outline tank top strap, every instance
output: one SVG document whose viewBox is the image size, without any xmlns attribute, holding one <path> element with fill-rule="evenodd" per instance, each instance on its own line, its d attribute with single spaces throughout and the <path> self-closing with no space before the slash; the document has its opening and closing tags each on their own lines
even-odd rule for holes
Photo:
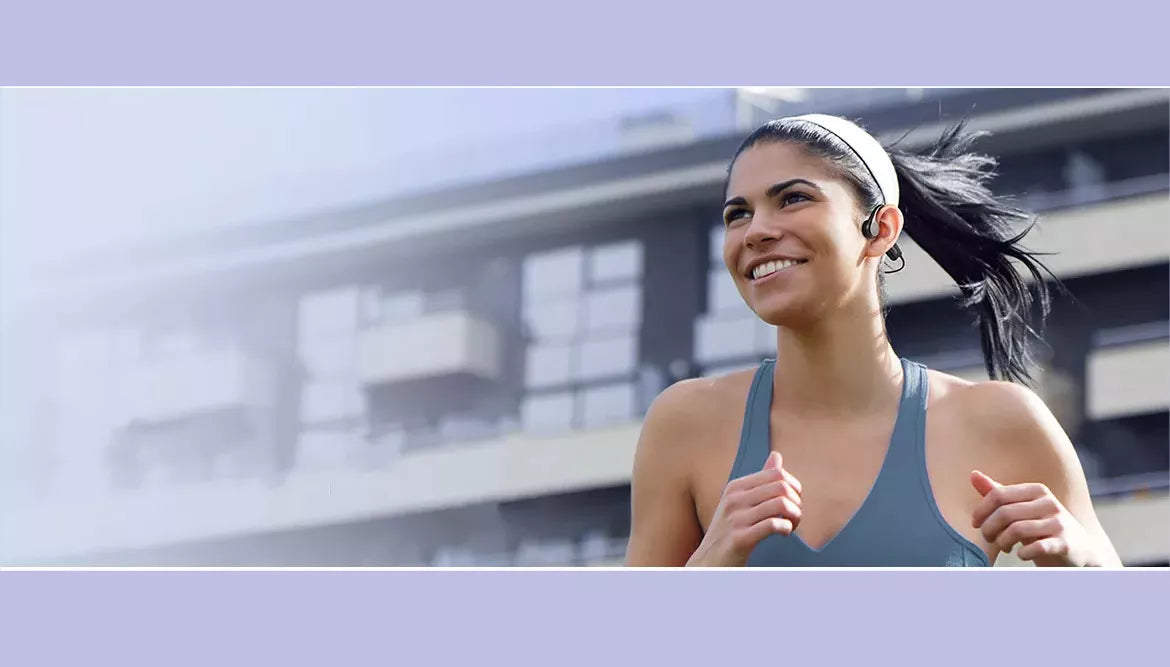
<svg viewBox="0 0 1170 667">
<path fill-rule="evenodd" d="M 775 360 L 767 359 L 760 364 L 756 371 L 747 397 L 737 454 L 731 470 L 729 481 L 761 469 L 770 451 L 770 418 L 773 390 Z"/>
<path fill-rule="evenodd" d="M 890 445 L 891 449 L 897 451 L 891 453 L 900 458 L 905 457 L 916 459 L 919 454 L 918 449 L 924 444 L 925 434 L 925 419 L 928 396 L 928 375 L 923 365 L 901 358 L 903 373 L 903 386 L 897 415 Z"/>
</svg>

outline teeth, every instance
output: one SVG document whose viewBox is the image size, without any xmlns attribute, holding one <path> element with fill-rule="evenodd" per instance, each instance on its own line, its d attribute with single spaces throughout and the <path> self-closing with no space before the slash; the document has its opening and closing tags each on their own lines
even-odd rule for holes
<svg viewBox="0 0 1170 667">
<path fill-rule="evenodd" d="M 753 278 L 757 279 L 771 274 L 777 271 L 799 264 L 800 260 L 782 260 L 763 263 L 752 270 Z"/>
</svg>

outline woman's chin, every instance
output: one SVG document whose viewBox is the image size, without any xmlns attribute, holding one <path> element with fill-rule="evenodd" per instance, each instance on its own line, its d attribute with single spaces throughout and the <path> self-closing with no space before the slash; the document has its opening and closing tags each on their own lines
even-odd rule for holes
<svg viewBox="0 0 1170 667">
<path fill-rule="evenodd" d="M 790 304 L 775 303 L 773 304 L 756 304 L 753 309 L 761 320 L 773 326 L 791 328 L 801 328 L 808 325 L 815 318 L 809 309 Z"/>
</svg>

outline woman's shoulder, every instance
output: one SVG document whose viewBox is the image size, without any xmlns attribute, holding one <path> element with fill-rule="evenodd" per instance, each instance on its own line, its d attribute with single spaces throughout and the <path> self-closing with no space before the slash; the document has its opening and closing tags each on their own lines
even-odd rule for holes
<svg viewBox="0 0 1170 667">
<path fill-rule="evenodd" d="M 1020 384 L 1001 381 L 973 381 L 931 370 L 929 374 L 930 382 L 930 409 L 960 421 L 967 427 L 982 431 L 987 430 L 1012 431 L 1032 427 L 1048 411 L 1042 400 L 1032 389 Z"/>
<path fill-rule="evenodd" d="M 741 424 L 747 396 L 755 372 L 751 368 L 713 376 L 685 379 L 672 384 L 659 394 L 652 403 L 643 422 L 642 440 L 670 443 L 671 450 L 677 451 L 679 445 L 688 442 L 708 442 L 717 440 Z"/>
<path fill-rule="evenodd" d="M 948 435 L 947 440 L 969 449 L 976 458 L 986 462 L 986 468 L 1003 471 L 1005 478 L 1020 474 L 1027 476 L 1046 475 L 1067 464 L 1070 456 L 1076 457 L 1071 445 L 1057 421 L 1040 396 L 1031 388 L 1015 383 L 999 381 L 973 382 L 945 374 L 930 371 L 932 397 L 927 411 Z"/>
<path fill-rule="evenodd" d="M 750 368 L 717 375 L 685 379 L 670 385 L 654 399 L 646 418 L 668 419 L 676 423 L 709 423 L 713 417 L 728 416 L 738 418 L 744 406 L 749 388 L 755 374 L 755 369 Z M 729 416 L 728 410 L 734 410 Z"/>
<path fill-rule="evenodd" d="M 718 448 L 711 445 L 734 441 L 734 431 L 741 422 L 747 394 L 754 372 L 749 369 L 711 377 L 691 378 L 674 383 L 659 394 L 652 403 L 643 422 L 635 454 L 634 477 L 636 484 L 666 484 L 665 480 L 674 480 L 685 487 L 690 485 L 696 468 L 704 465 Z"/>
</svg>

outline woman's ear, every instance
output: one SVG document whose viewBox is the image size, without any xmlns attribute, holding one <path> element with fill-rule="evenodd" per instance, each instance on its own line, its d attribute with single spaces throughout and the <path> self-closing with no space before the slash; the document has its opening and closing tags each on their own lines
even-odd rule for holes
<svg viewBox="0 0 1170 667">
<path fill-rule="evenodd" d="M 898 240 L 902 231 L 904 223 L 903 215 L 897 207 L 887 205 L 881 207 L 872 214 L 872 220 L 868 221 L 869 239 L 865 252 L 866 257 L 880 258 L 885 255 Z"/>
</svg>

